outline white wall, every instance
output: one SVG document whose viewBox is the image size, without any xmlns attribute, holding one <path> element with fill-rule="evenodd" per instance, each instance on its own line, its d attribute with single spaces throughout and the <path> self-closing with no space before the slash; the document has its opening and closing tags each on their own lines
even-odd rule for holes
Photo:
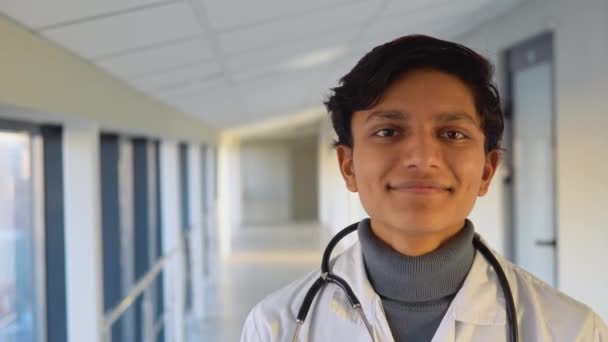
<svg viewBox="0 0 608 342">
<path fill-rule="evenodd" d="M 218 279 L 220 262 L 221 228 L 219 224 L 219 218 L 218 201 L 216 195 L 216 190 L 218 185 L 217 170 L 218 161 L 217 160 L 217 147 L 208 145 L 205 148 L 204 161 L 204 165 L 206 177 L 205 182 L 205 205 L 203 209 L 204 221 L 207 241 L 206 245 L 208 249 L 203 251 L 204 257 L 204 261 L 207 266 L 204 282 L 209 283 Z"/>
<path fill-rule="evenodd" d="M 180 238 L 182 225 L 180 216 L 181 200 L 179 193 L 180 185 L 178 167 L 178 143 L 173 141 L 163 141 L 160 146 L 161 203 L 162 223 L 162 247 L 164 256 L 175 252 L 181 242 Z M 185 338 L 184 302 L 185 298 L 184 267 L 184 257 L 182 253 L 174 254 L 163 272 L 164 298 L 164 307 L 167 314 L 166 331 L 166 341 L 184 342 Z"/>
<path fill-rule="evenodd" d="M 217 131 L 182 113 L 131 88 L 90 63 L 36 34 L 25 29 L 4 16 L 0 15 L 0 40 L 3 44 L 0 60 L 0 104 L 9 105 L 42 113 L 40 120 L 61 123 L 66 121 L 85 120 L 95 122 L 100 129 L 134 133 L 159 137 L 168 137 L 211 142 L 217 140 Z M 21 119 L 29 113 L 19 113 L 15 119 Z"/>
<path fill-rule="evenodd" d="M 193 312 L 195 319 L 200 320 L 203 318 L 204 298 L 204 283 L 203 264 L 204 260 L 203 241 L 203 209 L 202 176 L 202 154 L 200 145 L 190 144 L 188 150 L 188 157 L 189 195 L 189 201 L 190 205 L 189 216 L 189 224 L 191 228 L 190 242 L 191 264 L 191 268 L 190 272 L 192 284 L 192 288 Z"/>
<path fill-rule="evenodd" d="M 350 224 L 368 216 L 360 202 L 358 194 L 349 192 L 341 175 L 338 164 L 336 152 L 332 145 L 335 135 L 329 119 L 325 118 L 320 122 L 319 149 L 318 157 L 319 161 L 319 215 L 321 223 L 326 230 L 327 235 L 325 239 L 329 238 Z M 346 239 L 337 249 L 335 253 L 356 240 L 356 234 L 351 234 Z"/>
<path fill-rule="evenodd" d="M 317 205 L 318 197 L 317 190 L 318 176 L 317 171 L 318 167 L 317 148 L 318 138 L 314 136 L 304 136 L 300 137 L 287 137 L 272 139 L 249 140 L 241 143 L 241 172 L 243 188 L 243 225 L 278 224 L 299 220 L 317 221 Z"/>
<path fill-rule="evenodd" d="M 608 104 L 606 97 L 608 90 L 608 0 L 531 0 L 503 16 L 461 37 L 459 41 L 498 61 L 498 83 L 504 86 L 503 61 L 498 57 L 504 49 L 544 31 L 554 31 L 555 83 L 555 97 L 557 128 L 557 191 L 558 285 L 561 290 L 594 308 L 604 319 L 608 321 L 608 273 L 604 271 L 608 248 L 608 195 L 608 133 Z M 503 237 L 502 216 L 496 194 L 480 201 L 481 208 L 487 209 L 488 214 L 478 214 L 486 230 L 498 242 Z"/>
<path fill-rule="evenodd" d="M 241 143 L 241 173 L 243 189 L 243 224 L 267 224 L 288 222 L 291 218 L 291 186 L 290 161 L 290 147 L 286 140 L 274 140 L 270 141 L 250 141 Z"/>
<path fill-rule="evenodd" d="M 468 218 L 474 223 L 475 229 L 494 250 L 504 256 L 508 250 L 507 245 L 505 229 L 506 216 L 504 199 L 506 195 L 504 183 L 504 169 L 501 165 L 496 172 L 489 189 L 488 193 L 482 197 L 478 197 L 472 212 Z"/>
<path fill-rule="evenodd" d="M 65 231 L 67 333 L 70 342 L 87 341 L 102 341 L 101 337 L 104 314 L 103 309 L 102 253 L 101 211 L 99 181 L 99 130 L 95 125 L 81 124 L 72 124 L 64 126 L 63 137 L 63 154 Z"/>
<path fill-rule="evenodd" d="M 291 188 L 291 221 L 313 221 L 318 220 L 318 155 L 318 136 L 312 136 L 310 137 L 302 137 L 294 139 L 289 142 L 289 159 L 290 163 L 289 168 Z"/>
<path fill-rule="evenodd" d="M 218 215 L 217 219 L 218 233 L 220 248 L 220 255 L 225 256 L 229 255 L 231 251 L 231 246 L 232 230 L 237 228 L 241 225 L 242 219 L 242 196 L 240 158 L 240 142 L 237 136 L 226 134 L 221 137 L 217 153 L 217 164 L 218 162 L 217 175 L 218 192 L 217 207 Z"/>
<path fill-rule="evenodd" d="M 208 236 L 207 236 L 210 240 L 211 246 L 217 247 L 218 229 L 218 225 L 216 224 L 217 216 L 217 189 L 218 185 L 217 180 L 217 146 L 206 145 L 204 149 L 205 152 L 203 158 L 204 158 L 203 165 L 205 169 L 205 174 L 206 178 L 203 181 L 205 182 L 204 195 L 204 209 L 203 207 L 204 222 L 207 226 L 206 228 Z"/>
</svg>

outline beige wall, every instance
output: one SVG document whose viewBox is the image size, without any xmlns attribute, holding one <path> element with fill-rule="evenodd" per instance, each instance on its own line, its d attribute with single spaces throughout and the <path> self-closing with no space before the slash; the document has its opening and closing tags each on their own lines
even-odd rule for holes
<svg viewBox="0 0 608 342">
<path fill-rule="evenodd" d="M 246 225 L 271 224 L 279 224 L 289 222 L 291 218 L 291 177 L 289 165 L 290 153 L 288 140 L 257 140 L 253 141 L 242 142 L 240 151 L 241 169 L 241 176 L 243 188 L 242 197 L 242 222 Z"/>
<path fill-rule="evenodd" d="M 557 132 L 557 195 L 558 285 L 560 289 L 592 307 L 608 321 L 608 273 L 604 271 L 608 248 L 608 147 L 608 104 L 606 97 L 608 88 L 608 0 L 530 0 L 504 16 L 484 25 L 460 38 L 461 42 L 497 60 L 498 83 L 504 86 L 503 62 L 500 57 L 504 49 L 544 31 L 554 31 L 555 89 Z M 495 225 L 494 237 L 503 236 L 502 204 L 495 196 L 480 201 L 487 211 L 478 214 L 491 231 Z"/>
<path fill-rule="evenodd" d="M 335 136 L 330 119 L 327 117 L 320 122 L 320 131 L 318 148 L 319 168 L 319 215 L 321 223 L 325 229 L 326 235 L 323 240 L 327 240 L 351 223 L 358 221 L 368 216 L 361 204 L 358 193 L 351 193 L 346 187 L 345 182 L 340 172 L 337 157 L 336 151 L 332 146 Z M 338 245 L 334 253 L 338 253 L 357 240 L 356 234 L 350 234 L 345 239 L 346 241 Z"/>
<path fill-rule="evenodd" d="M 317 192 L 318 175 L 317 170 L 317 151 L 318 137 L 308 137 L 280 138 L 243 141 L 240 148 L 241 174 L 243 187 L 242 200 L 242 206 L 243 212 L 242 221 L 244 225 L 275 224 L 280 224 L 293 221 L 314 221 L 318 219 L 317 208 L 318 197 Z"/>
<path fill-rule="evenodd" d="M 215 130 L 157 101 L 151 99 L 118 81 L 94 66 L 63 49 L 28 31 L 4 16 L 0 16 L 0 41 L 2 45 L 0 55 L 0 105 L 17 108 L 13 110 L 2 109 L 0 117 L 60 123 L 70 121 L 91 121 L 97 123 L 102 130 L 106 129 L 162 137 L 170 137 L 189 140 L 195 142 L 215 142 L 217 138 Z"/>
<path fill-rule="evenodd" d="M 291 191 L 292 220 L 297 221 L 314 221 L 318 220 L 318 175 L 318 159 L 317 155 L 318 151 L 318 136 L 293 139 L 290 143 L 290 163 Z"/>
</svg>

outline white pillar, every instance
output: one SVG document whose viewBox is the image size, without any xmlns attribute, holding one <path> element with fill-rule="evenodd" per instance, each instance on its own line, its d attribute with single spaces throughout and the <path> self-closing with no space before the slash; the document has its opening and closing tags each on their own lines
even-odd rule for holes
<svg viewBox="0 0 608 342">
<path fill-rule="evenodd" d="M 204 253 L 206 258 L 205 262 L 208 269 L 204 282 L 208 284 L 218 277 L 219 253 L 220 240 L 219 235 L 220 231 L 218 221 L 218 201 L 216 197 L 216 193 L 218 188 L 217 167 L 217 159 L 218 151 L 217 146 L 207 145 L 205 148 L 205 160 L 204 164 L 206 177 L 205 182 L 205 206 L 203 209 L 205 229 L 206 230 L 207 246 L 210 249 Z"/>
<path fill-rule="evenodd" d="M 180 190 L 178 152 L 178 143 L 171 141 L 162 141 L 160 148 L 161 205 L 162 221 L 162 242 L 163 255 L 167 255 L 180 247 L 181 226 L 180 211 L 181 204 L 179 190 Z M 164 306 L 167 315 L 165 341 L 170 342 L 181 342 L 185 341 L 184 301 L 185 297 L 184 266 L 184 257 L 181 252 L 173 255 L 165 270 L 163 279 L 164 289 Z"/>
<path fill-rule="evenodd" d="M 99 147 L 99 130 L 95 125 L 79 124 L 65 124 L 63 134 L 63 166 L 65 206 L 65 250 L 66 264 L 67 334 L 70 342 L 91 341 L 101 341 L 103 318 L 102 246 L 100 194 Z"/>
<path fill-rule="evenodd" d="M 233 231 L 237 229 L 241 222 L 242 198 L 241 192 L 239 147 L 240 143 L 238 137 L 234 136 L 222 136 L 218 153 L 218 172 L 217 179 L 219 188 L 218 195 L 218 210 L 219 214 L 218 221 L 219 231 L 220 253 L 223 257 L 229 255 L 231 251 L 231 241 Z"/>
<path fill-rule="evenodd" d="M 203 211 L 202 196 L 204 195 L 202 191 L 202 155 L 201 146 L 192 144 L 188 150 L 189 179 L 190 225 L 192 228 L 190 243 L 191 259 L 191 274 L 193 302 L 193 312 L 195 320 L 202 320 L 204 311 L 204 277 L 203 270 L 204 266 L 203 237 Z"/>
</svg>

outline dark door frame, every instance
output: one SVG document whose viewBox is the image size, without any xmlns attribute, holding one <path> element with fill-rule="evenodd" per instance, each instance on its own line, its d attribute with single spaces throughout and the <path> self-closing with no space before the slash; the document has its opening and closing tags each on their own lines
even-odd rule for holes
<svg viewBox="0 0 608 342">
<path fill-rule="evenodd" d="M 505 144 L 506 152 L 504 156 L 504 164 L 508 171 L 504 181 L 507 191 L 505 191 L 506 201 L 506 229 L 505 233 L 506 241 L 506 250 L 510 258 L 514 260 L 516 256 L 515 244 L 516 238 L 514 219 L 516 212 L 514 189 L 514 174 L 513 159 L 514 116 L 513 112 L 514 104 L 513 93 L 514 79 L 514 73 L 547 61 L 551 61 L 551 103 L 553 119 L 551 123 L 552 137 L 551 136 L 553 170 L 556 169 L 557 154 L 556 135 L 557 129 L 555 91 L 555 68 L 554 45 L 554 32 L 546 31 L 538 34 L 528 39 L 513 45 L 504 51 L 504 68 L 506 79 L 505 91 L 503 95 L 505 104 Z M 557 253 L 558 249 L 557 238 L 557 217 L 554 218 L 555 240 L 550 242 L 554 245 L 555 259 L 555 285 L 558 286 L 558 264 Z M 557 215 L 557 179 L 553 173 L 555 195 L 553 201 L 553 212 Z"/>
</svg>

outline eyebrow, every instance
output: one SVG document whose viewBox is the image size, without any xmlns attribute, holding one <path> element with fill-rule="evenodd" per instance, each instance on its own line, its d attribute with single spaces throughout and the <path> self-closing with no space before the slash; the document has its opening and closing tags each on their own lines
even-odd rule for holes
<svg viewBox="0 0 608 342">
<path fill-rule="evenodd" d="M 479 125 L 471 116 L 465 113 L 457 112 L 451 113 L 453 112 L 449 112 L 445 113 L 441 113 L 435 117 L 435 121 L 442 122 L 442 123 L 458 121 L 465 121 L 477 126 L 478 125 Z"/>
<path fill-rule="evenodd" d="M 375 119 L 387 119 L 400 120 L 402 121 L 407 120 L 410 115 L 399 110 L 378 110 L 373 112 L 367 117 L 366 122 L 371 121 Z M 468 122 L 477 126 L 478 124 L 471 116 L 465 113 L 459 112 L 444 112 L 435 116 L 434 119 L 437 122 L 446 123 L 458 121 L 464 121 Z"/>
<path fill-rule="evenodd" d="M 366 122 L 368 122 L 374 119 L 392 119 L 403 120 L 407 119 L 409 115 L 408 113 L 404 113 L 398 110 L 377 110 L 375 111 L 374 111 L 367 117 Z"/>
</svg>

